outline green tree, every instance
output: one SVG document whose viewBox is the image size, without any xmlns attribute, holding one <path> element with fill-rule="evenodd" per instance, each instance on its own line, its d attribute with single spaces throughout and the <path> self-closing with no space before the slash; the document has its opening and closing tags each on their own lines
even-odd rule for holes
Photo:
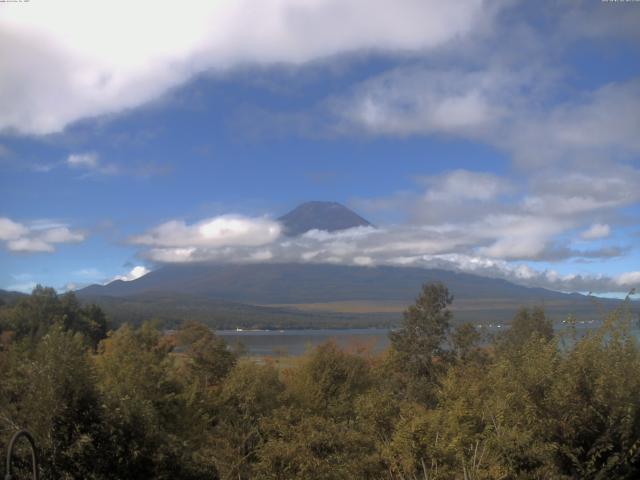
<svg viewBox="0 0 640 480">
<path fill-rule="evenodd" d="M 100 340 L 106 337 L 108 328 L 106 316 L 98 306 L 94 305 L 82 306 L 73 292 L 69 292 L 59 296 L 53 288 L 37 285 L 31 295 L 19 299 L 14 305 L 3 308 L 0 317 L 0 322 L 3 326 L 0 330 L 11 331 L 16 339 L 27 339 L 36 342 L 45 335 L 53 325 L 60 325 L 65 330 L 82 333 L 86 342 L 95 349 Z"/>
<path fill-rule="evenodd" d="M 350 354 L 338 348 L 335 342 L 330 341 L 317 346 L 314 350 L 303 357 L 299 366 L 292 374 L 286 377 L 287 394 L 291 401 L 301 409 L 313 414 L 331 417 L 337 420 L 345 420 L 354 417 L 355 399 L 369 388 L 371 384 L 369 364 L 366 359 L 356 354 Z"/>
<path fill-rule="evenodd" d="M 113 476 L 122 479 L 154 478 L 158 479 L 198 477 L 191 470 L 190 452 L 196 446 L 191 444 L 189 436 L 189 426 L 193 425 L 192 412 L 183 395 L 183 385 L 179 379 L 170 353 L 174 344 L 159 332 L 150 323 L 146 323 L 136 331 L 126 324 L 101 343 L 99 354 L 95 359 L 100 391 L 106 408 L 109 438 L 114 455 L 111 460 Z"/>
<path fill-rule="evenodd" d="M 450 327 L 452 315 L 449 309 L 453 299 L 446 287 L 440 283 L 432 283 L 423 285 L 421 293 L 416 300 L 415 304 L 410 306 L 404 313 L 400 329 L 389 333 L 392 349 L 391 362 L 409 396 L 424 402 L 432 402 L 434 389 L 437 385 L 439 379 L 446 369 L 446 363 L 449 358 L 449 353 L 445 348 L 445 344 Z"/>
<path fill-rule="evenodd" d="M 293 408 L 283 408 L 261 422 L 261 428 L 267 438 L 258 451 L 258 462 L 254 468 L 255 478 L 271 480 L 299 479 L 304 480 L 326 480 L 377 479 L 385 477 L 384 466 L 370 437 L 354 428 L 350 423 L 338 422 L 330 418 L 306 414 Z"/>
<path fill-rule="evenodd" d="M 252 361 L 248 360 L 237 364 L 224 381 L 215 397 L 215 413 L 204 433 L 205 439 L 198 454 L 202 458 L 209 459 L 221 479 L 235 480 L 252 478 L 251 471 L 257 459 L 257 451 L 264 439 L 264 433 L 260 426 L 262 420 L 271 416 L 273 411 L 281 405 L 281 395 L 284 389 L 277 370 L 271 364 L 257 365 Z"/>
<path fill-rule="evenodd" d="M 498 340 L 498 344 L 499 348 L 509 350 L 517 350 L 521 348 L 534 337 L 540 338 L 544 341 L 549 341 L 554 337 L 553 324 L 551 319 L 547 317 L 542 307 L 536 306 L 530 310 L 526 308 L 522 308 L 517 312 L 512 321 L 510 327 Z"/>
<path fill-rule="evenodd" d="M 640 477 L 640 374 L 640 351 L 637 340 L 629 329 L 630 315 L 625 320 L 623 311 L 619 309 L 611 314 L 599 330 L 582 338 L 573 348 L 564 354 L 554 373 L 554 381 L 547 394 L 547 403 L 553 405 L 552 411 L 541 411 L 539 419 L 544 428 L 548 441 L 558 447 L 555 451 L 554 460 L 559 470 L 568 476 L 589 479 L 609 478 L 630 479 Z"/>
<path fill-rule="evenodd" d="M 478 348 L 482 337 L 481 335 L 471 323 L 465 323 L 464 324 L 456 326 L 451 335 L 450 342 L 458 360 L 464 363 L 473 360 L 482 361 L 485 357 L 482 350 Z"/>
<path fill-rule="evenodd" d="M 7 436 L 19 428 L 27 428 L 34 435 L 41 453 L 42 479 L 87 479 L 104 478 L 108 455 L 104 444 L 103 412 L 95 383 L 95 376 L 87 355 L 86 346 L 80 333 L 66 332 L 60 326 L 53 326 L 32 351 L 21 345 L 14 345 L 0 370 L 0 437 L 4 437 L 0 444 L 6 444 Z"/>
<path fill-rule="evenodd" d="M 186 373 L 203 386 L 207 387 L 218 383 L 226 376 L 236 363 L 237 359 L 235 353 L 229 350 L 224 340 L 213 333 L 209 327 L 196 322 L 185 322 L 177 332 L 177 345 L 185 350 L 186 360 L 185 367 Z"/>
</svg>

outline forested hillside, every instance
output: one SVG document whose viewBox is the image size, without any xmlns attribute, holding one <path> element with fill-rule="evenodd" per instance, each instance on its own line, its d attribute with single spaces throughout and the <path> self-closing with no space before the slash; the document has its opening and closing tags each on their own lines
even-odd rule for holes
<svg viewBox="0 0 640 480">
<path fill-rule="evenodd" d="M 72 293 L 58 296 L 53 289 L 37 288 L 32 295 L 0 307 L 0 448 L 3 452 L 12 433 L 21 427 L 32 431 L 40 450 L 43 479 L 430 479 L 639 478 L 640 469 L 640 348 L 629 329 L 633 318 L 624 305 L 607 314 L 602 327 L 579 339 L 569 321 L 567 331 L 556 335 L 542 308 L 520 310 L 508 331 L 482 348 L 480 335 L 469 323 L 452 328 L 451 296 L 443 284 L 425 284 L 416 302 L 405 311 L 400 328 L 391 334 L 391 348 L 378 357 L 360 348 L 342 350 L 328 342 L 297 359 L 268 360 L 242 357 L 202 324 L 188 322 L 172 334 L 164 334 L 148 322 L 137 329 L 126 325 L 112 331 L 99 307 L 80 305 Z"/>
<path fill-rule="evenodd" d="M 160 319 L 168 325 L 174 325 L 185 318 L 195 319 L 217 329 L 241 327 L 246 328 L 314 328 L 395 325 L 403 306 L 412 302 L 425 282 L 441 282 L 446 284 L 455 298 L 456 321 L 477 323 L 507 323 L 520 307 L 543 304 L 548 315 L 558 322 L 571 313 L 581 320 L 591 320 L 598 317 L 598 311 L 589 295 L 568 294 L 541 288 L 529 288 L 500 279 L 438 269 L 381 266 L 373 267 L 321 264 L 287 263 L 206 264 L 165 265 L 133 281 L 117 280 L 106 285 L 93 285 L 77 291 L 78 297 L 85 302 L 96 303 L 116 321 L 135 323 L 153 318 Z M 345 303 L 357 305 L 366 315 L 342 308 Z M 621 302 L 613 299 L 599 299 L 600 303 L 610 308 Z M 324 306 L 322 312 L 312 307 L 318 305 Z M 638 302 L 633 302 L 635 311 L 639 311 Z M 398 309 L 389 313 L 389 307 Z"/>
</svg>

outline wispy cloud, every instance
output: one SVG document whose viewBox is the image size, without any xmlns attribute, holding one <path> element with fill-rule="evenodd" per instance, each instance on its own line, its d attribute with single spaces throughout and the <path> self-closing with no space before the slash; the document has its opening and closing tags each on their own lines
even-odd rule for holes
<svg viewBox="0 0 640 480">
<path fill-rule="evenodd" d="M 448 134 L 464 136 L 477 136 L 485 134 L 503 122 L 515 102 L 514 96 L 522 84 L 530 81 L 530 76 L 509 71 L 499 67 L 483 70 L 445 69 L 417 66 L 403 66 L 381 74 L 353 87 L 352 94 L 332 99 L 332 108 L 337 116 L 343 119 L 343 129 L 359 129 L 372 134 L 405 136 L 419 134 Z"/>
<path fill-rule="evenodd" d="M 611 230 L 608 224 L 604 224 L 596 223 L 592 225 L 587 229 L 580 234 L 581 238 L 587 240 L 591 240 L 605 238 L 609 236 Z"/>
<path fill-rule="evenodd" d="M 67 158 L 66 163 L 72 168 L 83 168 L 94 169 L 98 167 L 98 158 L 97 154 L 93 153 L 78 153 L 76 154 L 70 154 Z"/>
<path fill-rule="evenodd" d="M 18 253 L 54 253 L 56 244 L 75 243 L 83 241 L 86 237 L 85 232 L 70 229 L 66 224 L 46 222 L 34 222 L 30 224 L 26 224 L 14 221 L 6 217 L 0 217 L 0 239 L 8 251 Z"/>
<path fill-rule="evenodd" d="M 536 92 L 537 84 L 547 84 L 548 69 L 513 70 L 491 64 L 481 70 L 458 65 L 455 69 L 440 70 L 434 67 L 401 67 L 368 80 L 354 87 L 352 93 L 333 99 L 331 103 L 333 112 L 339 120 L 344 134 L 362 132 L 367 134 L 405 137 L 413 135 L 446 135 L 482 141 L 507 151 L 517 164 L 530 168 L 553 165 L 570 160 L 574 166 L 587 167 L 592 164 L 629 159 L 640 152 L 640 141 L 636 133 L 640 128 L 640 82 L 636 80 L 605 85 L 593 91 L 580 92 L 559 103 L 543 108 L 550 94 L 547 90 Z"/>
<path fill-rule="evenodd" d="M 66 158 L 59 161 L 51 162 L 14 162 L 13 166 L 35 172 L 44 174 L 62 170 L 67 170 L 76 173 L 80 179 L 120 176 L 129 177 L 146 178 L 169 174 L 173 168 L 168 164 L 149 161 L 129 160 L 125 162 L 119 159 L 115 160 L 105 160 L 103 156 L 94 151 L 69 153 Z"/>
<path fill-rule="evenodd" d="M 91 175 L 116 175 L 122 173 L 120 168 L 115 163 L 105 163 L 101 161 L 99 155 L 94 152 L 86 152 L 82 153 L 73 153 L 68 156 L 65 163 L 69 168 L 86 172 L 84 176 Z"/>
</svg>

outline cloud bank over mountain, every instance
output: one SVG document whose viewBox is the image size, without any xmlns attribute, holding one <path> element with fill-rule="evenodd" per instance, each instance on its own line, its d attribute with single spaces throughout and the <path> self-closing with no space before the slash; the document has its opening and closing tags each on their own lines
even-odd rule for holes
<svg viewBox="0 0 640 480">
<path fill-rule="evenodd" d="M 530 286 L 537 286 L 566 291 L 625 292 L 636 286 L 637 272 L 631 271 L 618 276 L 561 274 L 552 269 L 535 269 L 525 264 L 507 260 L 520 260 L 546 258 L 608 258 L 625 254 L 622 248 L 602 248 L 579 250 L 554 244 L 554 238 L 572 225 L 560 220 L 555 222 L 526 213 L 506 213 L 501 216 L 491 214 L 473 221 L 456 223 L 443 218 L 441 223 L 387 226 L 383 227 L 361 226 L 332 231 L 313 228 L 297 236 L 285 236 L 286 226 L 264 217 L 219 216 L 202 220 L 192 225 L 179 221 L 167 222 L 129 240 L 132 244 L 142 246 L 139 255 L 146 260 L 157 263 L 243 263 L 266 262 L 328 263 L 364 266 L 386 265 L 449 269 L 502 278 Z M 487 201 L 492 200 L 502 189 L 497 187 L 496 179 L 489 175 L 456 170 L 443 178 L 441 189 L 433 188 L 433 195 L 425 194 L 426 199 L 436 199 L 451 204 L 450 187 L 463 179 L 477 185 L 468 189 L 455 188 L 462 201 L 477 202 L 479 197 Z M 589 231 L 601 235 L 602 227 L 597 225 Z M 316 222 L 330 225 L 330 219 L 320 217 Z"/>
</svg>

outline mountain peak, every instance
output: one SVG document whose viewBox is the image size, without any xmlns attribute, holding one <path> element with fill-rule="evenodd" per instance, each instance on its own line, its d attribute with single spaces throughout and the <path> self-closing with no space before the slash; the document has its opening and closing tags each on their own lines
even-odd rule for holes
<svg viewBox="0 0 640 480">
<path fill-rule="evenodd" d="M 336 231 L 343 230 L 360 226 L 371 226 L 372 224 L 351 210 L 340 203 L 329 201 L 310 201 L 300 205 L 288 213 L 277 219 L 283 224 L 286 234 L 290 236 L 297 236 L 314 229 L 329 231 Z"/>
</svg>

